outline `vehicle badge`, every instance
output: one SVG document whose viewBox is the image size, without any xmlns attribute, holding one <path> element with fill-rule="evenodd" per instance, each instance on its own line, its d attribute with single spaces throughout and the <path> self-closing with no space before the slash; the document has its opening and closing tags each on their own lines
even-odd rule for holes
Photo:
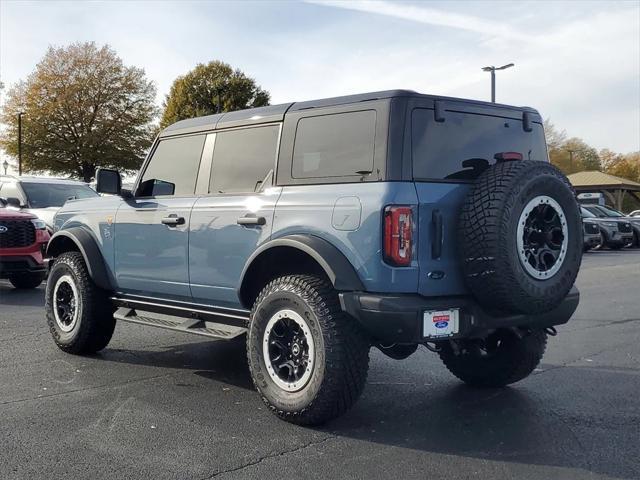
<svg viewBox="0 0 640 480">
<path fill-rule="evenodd" d="M 1 225 L 0 226 L 0 233 L 4 233 L 8 231 L 8 227 Z"/>
</svg>

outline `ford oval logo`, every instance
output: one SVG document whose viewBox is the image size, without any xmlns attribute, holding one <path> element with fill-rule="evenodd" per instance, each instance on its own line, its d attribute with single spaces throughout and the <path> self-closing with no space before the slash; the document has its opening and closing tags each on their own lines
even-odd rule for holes
<svg viewBox="0 0 640 480">
<path fill-rule="evenodd" d="M 8 231 L 8 227 L 1 225 L 0 226 L 0 233 L 4 233 Z"/>
<path fill-rule="evenodd" d="M 440 321 L 435 323 L 435 327 L 440 329 L 445 328 L 448 326 L 448 322 L 444 321 Z"/>
</svg>

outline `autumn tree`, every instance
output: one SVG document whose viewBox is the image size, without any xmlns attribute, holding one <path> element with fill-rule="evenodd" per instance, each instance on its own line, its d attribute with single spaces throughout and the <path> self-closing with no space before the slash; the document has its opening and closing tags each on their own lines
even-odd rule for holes
<svg viewBox="0 0 640 480">
<path fill-rule="evenodd" d="M 574 137 L 567 139 L 566 131 L 557 129 L 548 119 L 544 121 L 545 134 L 549 156 L 551 163 L 561 169 L 564 173 L 569 174 L 586 170 L 601 170 L 602 168 L 600 156 L 597 150 L 587 144 L 581 139 Z"/>
<path fill-rule="evenodd" d="M 230 65 L 219 61 L 213 61 L 206 64 L 199 64 L 191 71 L 175 80 L 164 102 L 164 110 L 160 124 L 164 127 L 179 120 L 217 113 L 269 105 L 270 96 L 268 92 L 259 87 L 254 80 L 238 69 L 234 70 Z"/>
<path fill-rule="evenodd" d="M 45 172 L 80 178 L 87 182 L 93 178 L 97 167 L 109 167 L 129 171 L 138 169 L 152 141 L 153 127 L 151 123 L 158 111 L 154 104 L 156 92 L 154 84 L 146 78 L 143 69 L 125 65 L 110 46 L 98 47 L 94 42 L 87 42 L 60 48 L 50 47 L 33 72 L 27 78 L 12 87 L 0 115 L 0 119 L 7 127 L 0 137 L 0 144 L 10 156 L 18 156 L 17 121 L 19 111 L 23 112 L 22 119 L 23 126 L 22 137 L 23 170 L 36 173 Z"/>
</svg>

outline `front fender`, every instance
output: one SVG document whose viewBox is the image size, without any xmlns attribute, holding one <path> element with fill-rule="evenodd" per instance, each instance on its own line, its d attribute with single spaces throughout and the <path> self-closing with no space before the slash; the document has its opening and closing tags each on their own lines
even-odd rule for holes
<svg viewBox="0 0 640 480">
<path fill-rule="evenodd" d="M 114 289 L 114 283 L 107 269 L 100 249 L 97 242 L 91 233 L 81 227 L 71 227 L 71 228 L 59 231 L 54 234 L 47 245 L 47 257 L 55 257 L 67 251 L 77 250 L 82 254 L 90 276 L 96 285 L 103 289 L 110 290 Z"/>
</svg>

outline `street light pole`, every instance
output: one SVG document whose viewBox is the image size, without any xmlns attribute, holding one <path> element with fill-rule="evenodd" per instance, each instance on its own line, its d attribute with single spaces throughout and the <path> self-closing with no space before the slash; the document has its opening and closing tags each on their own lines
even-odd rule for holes
<svg viewBox="0 0 640 480">
<path fill-rule="evenodd" d="M 483 67 L 482 70 L 488 72 L 490 72 L 491 76 L 491 103 L 495 103 L 496 99 L 495 90 L 495 74 L 496 70 L 503 70 L 514 66 L 514 63 L 510 63 L 499 67 L 491 66 Z"/>
<path fill-rule="evenodd" d="M 21 176 L 22 174 L 22 117 L 25 112 L 19 112 L 18 115 L 18 175 Z"/>
</svg>

